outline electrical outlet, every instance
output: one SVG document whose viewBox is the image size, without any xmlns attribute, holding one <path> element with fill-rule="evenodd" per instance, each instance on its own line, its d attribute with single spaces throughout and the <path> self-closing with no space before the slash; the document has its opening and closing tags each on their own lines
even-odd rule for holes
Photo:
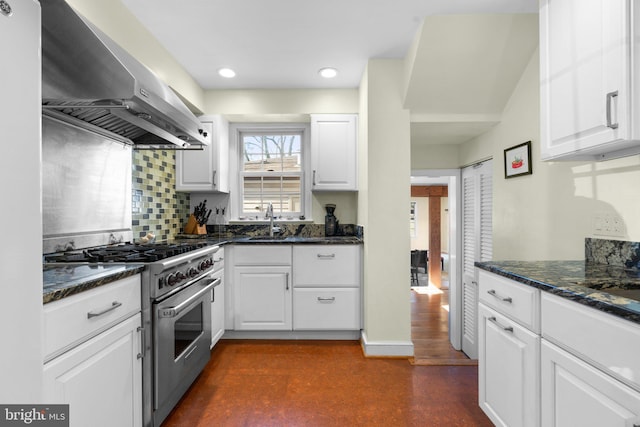
<svg viewBox="0 0 640 427">
<path fill-rule="evenodd" d="M 593 218 L 593 231 L 595 235 L 598 235 L 614 237 L 625 237 L 626 233 L 626 228 L 623 219 L 618 214 L 609 212 L 597 212 Z"/>
</svg>

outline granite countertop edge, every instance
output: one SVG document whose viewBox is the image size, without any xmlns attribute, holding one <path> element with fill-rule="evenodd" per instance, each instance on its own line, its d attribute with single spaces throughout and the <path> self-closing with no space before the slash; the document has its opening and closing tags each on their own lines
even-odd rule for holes
<svg viewBox="0 0 640 427">
<path fill-rule="evenodd" d="M 363 239 L 356 236 L 322 236 L 318 237 L 312 236 L 286 236 L 269 238 L 269 236 L 253 235 L 248 235 L 228 237 L 218 237 L 210 235 L 179 235 L 176 239 L 183 240 L 201 240 L 213 245 L 224 245 L 231 244 L 252 245 L 261 244 L 271 245 L 294 244 L 319 244 L 323 245 L 336 244 L 363 244 Z"/>
<path fill-rule="evenodd" d="M 594 280 L 585 275 L 584 270 L 588 268 L 600 269 L 606 272 L 614 271 L 618 272 L 625 269 L 579 261 L 492 261 L 488 262 L 476 262 L 475 266 L 484 270 L 561 297 L 635 323 L 640 325 L 640 301 L 611 294 L 602 289 L 594 289 L 578 284 Z M 610 277 L 599 277 L 595 280 L 614 283 L 618 280 L 615 274 Z M 632 279 L 640 285 L 640 277 Z M 627 284 L 630 279 L 623 279 Z"/>
<path fill-rule="evenodd" d="M 70 296 L 78 294 L 88 290 L 100 287 L 121 279 L 141 273 L 146 267 L 142 264 L 103 264 L 97 265 L 69 264 L 61 264 L 48 264 L 43 267 L 44 276 L 43 283 L 43 304 L 47 304 L 52 302 L 61 300 Z M 64 269 L 71 267 L 76 268 L 81 267 L 90 268 L 100 267 L 102 271 L 93 273 L 88 272 L 78 279 L 61 282 L 53 280 L 47 276 L 46 272 L 57 269 Z"/>
</svg>

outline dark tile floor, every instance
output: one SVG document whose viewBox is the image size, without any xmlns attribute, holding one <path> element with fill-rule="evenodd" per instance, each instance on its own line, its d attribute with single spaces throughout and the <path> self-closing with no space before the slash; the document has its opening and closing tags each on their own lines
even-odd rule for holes
<svg viewBox="0 0 640 427">
<path fill-rule="evenodd" d="M 210 363 L 165 422 L 162 427 L 247 426 L 446 426 L 492 426 L 477 404 L 477 366 L 413 366 L 405 359 L 364 358 L 359 342 L 352 341 L 244 341 L 222 340 L 214 347 Z"/>
</svg>

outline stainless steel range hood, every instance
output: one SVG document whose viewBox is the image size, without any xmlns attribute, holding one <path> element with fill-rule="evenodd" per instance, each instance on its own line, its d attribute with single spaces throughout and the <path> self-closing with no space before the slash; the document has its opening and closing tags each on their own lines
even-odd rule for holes
<svg viewBox="0 0 640 427">
<path fill-rule="evenodd" d="M 199 121 L 174 92 L 151 71 L 69 6 L 64 0 L 48 0 L 42 2 L 42 85 L 43 113 L 84 127 L 131 145 L 138 149 L 199 149 L 208 144 Z"/>
</svg>

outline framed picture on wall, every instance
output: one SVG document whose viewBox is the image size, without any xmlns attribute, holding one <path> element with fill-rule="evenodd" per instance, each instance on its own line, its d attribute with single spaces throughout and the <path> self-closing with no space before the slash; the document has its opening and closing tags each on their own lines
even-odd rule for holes
<svg viewBox="0 0 640 427">
<path fill-rule="evenodd" d="M 524 175 L 532 174 L 531 155 L 531 141 L 527 141 L 527 142 L 514 146 L 504 150 L 504 158 L 505 178 L 511 178 Z"/>
<path fill-rule="evenodd" d="M 413 238 L 417 237 L 417 202 L 413 201 L 411 201 L 410 216 L 410 236 Z"/>
</svg>

